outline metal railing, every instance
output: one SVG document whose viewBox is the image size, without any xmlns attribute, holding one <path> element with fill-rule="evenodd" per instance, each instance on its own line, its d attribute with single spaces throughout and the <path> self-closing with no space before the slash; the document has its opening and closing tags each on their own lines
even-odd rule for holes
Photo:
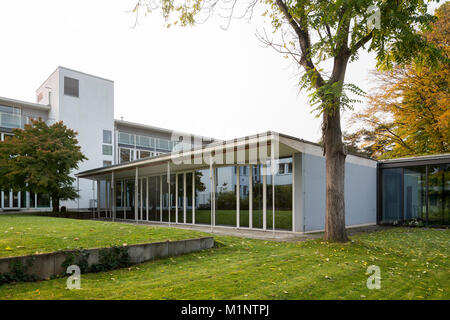
<svg viewBox="0 0 450 320">
<path fill-rule="evenodd" d="M 118 132 L 118 144 L 136 147 L 141 147 L 150 149 L 155 150 L 169 151 L 173 151 L 180 142 L 176 141 L 172 141 L 167 139 L 157 138 L 146 136 L 138 135 L 122 132 Z M 189 147 L 193 147 L 190 144 Z M 180 148 L 180 146 L 177 147 Z"/>
</svg>

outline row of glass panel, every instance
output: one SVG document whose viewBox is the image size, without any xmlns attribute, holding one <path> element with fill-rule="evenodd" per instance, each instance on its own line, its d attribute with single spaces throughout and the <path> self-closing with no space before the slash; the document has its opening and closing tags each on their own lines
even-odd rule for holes
<svg viewBox="0 0 450 320">
<path fill-rule="evenodd" d="M 119 151 L 119 163 L 122 163 L 145 158 L 152 157 L 158 155 L 163 153 L 161 152 L 156 152 L 144 150 L 125 148 L 120 146 Z"/>
<path fill-rule="evenodd" d="M 164 175 L 141 178 L 138 181 L 137 203 L 138 207 L 138 220 L 197 224 L 253 228 L 262 229 L 272 229 L 275 222 L 275 229 L 286 230 L 292 230 L 292 174 L 281 174 L 273 176 L 263 174 L 270 172 L 270 168 L 262 165 L 240 166 L 238 171 L 236 166 L 213 168 L 214 179 L 210 179 L 210 169 L 206 169 L 174 174 Z M 116 197 L 115 201 L 117 218 L 135 219 L 135 179 L 116 181 Z M 109 208 L 111 214 L 111 192 L 102 192 L 101 207 Z M 288 163 L 292 163 L 292 158 L 279 160 Z M 250 175 L 242 175 L 241 172 L 250 172 Z M 215 186 L 212 194 L 211 185 Z M 272 214 L 275 207 L 275 215 Z"/>
<path fill-rule="evenodd" d="M 399 168 L 382 169 L 381 196 L 382 202 L 381 221 L 387 223 L 398 221 L 416 219 L 420 219 L 430 224 L 450 224 L 450 164 L 443 164 L 439 165 L 434 165 Z"/>
<path fill-rule="evenodd" d="M 176 141 L 172 141 L 167 139 L 157 138 L 146 136 L 137 135 L 123 132 L 118 132 L 118 143 L 124 145 L 141 147 L 145 148 L 156 149 L 166 151 L 171 151 L 175 149 L 175 147 L 181 142 Z M 189 149 L 191 146 L 189 144 Z"/>
<path fill-rule="evenodd" d="M 2 209 L 39 208 L 49 208 L 51 205 L 50 196 L 47 194 L 36 194 L 25 192 L 1 191 L 0 201 L 0 205 Z M 29 204 L 27 207 L 27 197 L 29 197 Z"/>
<path fill-rule="evenodd" d="M 22 116 L 18 114 L 0 112 L 0 127 L 5 128 L 13 129 L 14 128 L 24 128 L 25 124 L 29 123 L 29 118 L 25 116 Z"/>
</svg>

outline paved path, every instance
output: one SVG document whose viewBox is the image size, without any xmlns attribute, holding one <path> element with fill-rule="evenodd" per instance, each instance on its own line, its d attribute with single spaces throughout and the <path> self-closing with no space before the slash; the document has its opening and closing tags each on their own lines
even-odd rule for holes
<svg viewBox="0 0 450 320">
<path fill-rule="evenodd" d="M 311 233 L 298 233 L 283 231 L 275 231 L 251 230 L 240 228 L 240 229 L 232 227 L 224 227 L 216 226 L 212 228 L 210 226 L 175 224 L 170 224 L 171 227 L 189 230 L 193 230 L 205 232 L 214 235 L 231 236 L 247 238 L 285 242 L 306 241 L 304 240 L 323 238 L 323 232 Z M 346 228 L 349 236 L 360 233 L 364 233 L 377 231 L 386 228 L 378 225 L 350 228 Z M 139 221 L 138 225 L 144 225 L 160 227 L 168 227 L 169 223 L 158 223 Z M 132 224 L 136 224 L 136 221 L 130 220 L 116 219 L 115 222 Z M 104 221 L 112 221 L 109 219 L 100 219 Z"/>
</svg>

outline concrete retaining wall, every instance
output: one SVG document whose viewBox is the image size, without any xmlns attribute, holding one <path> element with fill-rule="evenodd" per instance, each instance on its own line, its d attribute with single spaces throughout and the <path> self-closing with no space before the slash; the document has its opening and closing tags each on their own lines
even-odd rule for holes
<svg viewBox="0 0 450 320">
<path fill-rule="evenodd" d="M 136 264 L 151 260 L 190 253 L 214 247 L 214 237 L 206 237 L 194 239 L 138 244 L 126 246 L 131 263 Z M 53 276 L 65 273 L 65 269 L 61 266 L 68 254 L 78 252 L 74 251 L 59 251 L 55 252 L 24 256 L 0 258 L 0 273 L 7 273 L 11 271 L 12 266 L 15 262 L 19 262 L 25 266 L 28 261 L 32 260 L 32 265 L 27 269 L 27 274 L 34 275 L 40 279 L 48 279 Z M 89 254 L 88 259 L 89 266 L 99 263 L 99 252 L 104 248 L 84 249 L 85 253 Z"/>
</svg>

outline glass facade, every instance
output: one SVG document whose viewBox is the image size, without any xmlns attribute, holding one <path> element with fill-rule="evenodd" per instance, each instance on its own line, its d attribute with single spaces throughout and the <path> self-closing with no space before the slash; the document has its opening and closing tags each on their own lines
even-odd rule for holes
<svg viewBox="0 0 450 320">
<path fill-rule="evenodd" d="M 382 175 L 382 180 L 381 182 L 383 191 L 382 194 L 382 202 L 383 222 L 391 222 L 400 220 L 402 217 L 402 168 L 395 168 L 393 169 L 387 169 L 383 170 Z"/>
<path fill-rule="evenodd" d="M 256 165 L 252 167 L 252 226 L 254 228 L 263 228 L 263 212 L 264 208 L 263 181 L 263 165 Z"/>
<path fill-rule="evenodd" d="M 38 194 L 37 197 L 37 208 L 46 208 L 50 207 L 50 196 L 45 194 Z"/>
<path fill-rule="evenodd" d="M 235 169 L 235 166 L 215 168 L 215 225 L 232 226 L 236 226 L 237 213 L 236 212 L 236 180 Z"/>
<path fill-rule="evenodd" d="M 266 165 L 246 165 L 205 168 L 194 171 L 171 173 L 169 179 L 167 174 L 139 177 L 137 194 L 138 204 L 138 220 L 145 221 L 179 223 L 260 229 L 265 229 L 264 220 L 266 215 L 266 228 L 270 230 L 273 225 L 273 194 L 271 190 L 275 188 L 275 229 L 284 230 L 292 230 L 292 191 L 293 177 L 288 168 L 293 158 L 283 159 L 285 166 L 284 174 L 275 174 L 275 185 L 272 184 L 272 178 L 270 168 L 266 169 Z M 123 218 L 135 220 L 135 178 L 130 178 L 125 180 L 116 181 L 116 200 L 117 218 Z M 102 193 L 100 197 L 108 197 Z M 263 204 L 267 200 L 267 207 Z"/>
<path fill-rule="evenodd" d="M 417 219 L 422 221 L 430 225 L 435 225 L 450 224 L 450 164 L 430 164 L 428 165 L 399 167 L 391 168 L 381 168 L 380 176 L 381 180 L 380 187 L 380 206 L 381 210 L 380 223 L 395 223 L 401 221 Z"/>
<path fill-rule="evenodd" d="M 161 217 L 160 216 L 160 178 L 159 176 L 155 176 L 153 177 L 149 177 L 148 200 L 149 221 L 160 221 Z"/>
<path fill-rule="evenodd" d="M 185 173 L 186 177 L 186 223 L 192 223 L 193 221 L 193 176 L 194 176 L 192 172 Z"/>
<path fill-rule="evenodd" d="M 170 177 L 170 222 L 176 222 L 176 174 L 171 174 Z"/>
<path fill-rule="evenodd" d="M 166 175 L 161 176 L 162 182 L 162 221 L 165 222 L 169 222 L 169 187 L 168 176 Z"/>
<path fill-rule="evenodd" d="M 211 188 L 210 173 L 210 169 L 204 169 L 195 171 L 195 224 L 205 224 L 210 225 L 212 221 L 211 218 Z"/>
<path fill-rule="evenodd" d="M 239 187 L 240 196 L 239 205 L 240 209 L 239 222 L 240 222 L 239 227 L 249 228 L 249 218 L 250 214 L 249 211 L 250 192 L 249 185 L 250 187 L 249 166 L 240 166 L 239 168 L 240 172 L 239 176 L 240 182 L 240 189 Z"/>
<path fill-rule="evenodd" d="M 180 223 L 184 223 L 184 174 L 178 174 L 177 177 L 177 204 L 176 208 L 178 221 Z"/>
</svg>

